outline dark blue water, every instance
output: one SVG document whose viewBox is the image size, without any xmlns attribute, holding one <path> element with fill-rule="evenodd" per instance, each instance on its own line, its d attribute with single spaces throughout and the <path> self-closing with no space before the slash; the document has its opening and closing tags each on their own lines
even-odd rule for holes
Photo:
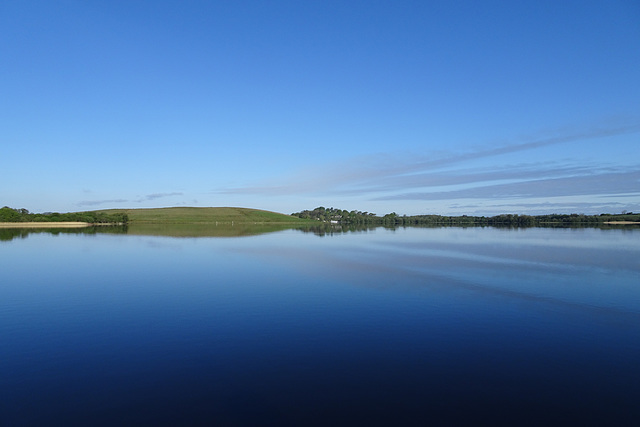
<svg viewBox="0 0 640 427">
<path fill-rule="evenodd" d="M 562 229 L 503 230 L 484 228 L 402 229 L 380 230 L 321 236 L 294 230 L 240 238 L 184 238 L 107 234 L 34 234 L 0 243 L 0 420 L 2 425 L 316 425 L 582 424 L 619 425 L 640 417 L 640 230 Z"/>
</svg>

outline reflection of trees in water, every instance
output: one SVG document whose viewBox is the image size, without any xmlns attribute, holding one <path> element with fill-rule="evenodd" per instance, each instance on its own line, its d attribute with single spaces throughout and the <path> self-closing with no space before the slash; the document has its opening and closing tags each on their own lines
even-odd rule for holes
<svg viewBox="0 0 640 427">
<path fill-rule="evenodd" d="M 16 238 L 26 238 L 30 234 L 28 229 L 6 228 L 0 228 L 0 241 L 10 241 Z"/>
<path fill-rule="evenodd" d="M 121 226 L 92 226 L 80 228 L 45 228 L 0 228 L 0 241 L 9 241 L 20 238 L 23 239 L 32 234 L 49 234 L 53 235 L 66 234 L 84 234 L 88 235 L 101 234 L 127 234 L 127 228 L 126 224 Z"/>
<path fill-rule="evenodd" d="M 300 227 L 296 227 L 296 229 L 305 233 L 312 233 L 318 236 L 333 235 L 337 235 L 351 233 L 364 233 L 375 230 L 376 228 L 380 228 L 380 226 L 372 226 L 348 224 L 334 224 L 322 223 L 317 225 Z M 397 227 L 383 227 L 387 229 L 394 229 Z"/>
<path fill-rule="evenodd" d="M 321 223 L 317 225 L 301 227 L 296 227 L 296 229 L 305 233 L 312 233 L 318 236 L 337 235 L 351 233 L 365 233 L 380 228 L 387 230 L 392 230 L 412 228 L 472 228 L 476 227 L 505 228 L 529 228 L 524 226 L 508 225 L 499 224 L 491 225 L 476 225 L 472 224 L 468 225 L 456 224 L 427 224 L 407 225 L 393 226 L 371 225 L 367 226 L 361 225 L 333 224 Z M 554 228 L 596 228 L 604 230 L 611 229 L 617 229 L 627 230 L 638 229 L 638 224 L 575 224 L 571 225 L 563 224 L 553 224 L 539 225 L 535 227 Z"/>
</svg>

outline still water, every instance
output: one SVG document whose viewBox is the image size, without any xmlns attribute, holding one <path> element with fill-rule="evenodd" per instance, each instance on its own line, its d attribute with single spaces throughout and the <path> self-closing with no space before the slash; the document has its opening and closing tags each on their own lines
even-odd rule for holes
<svg viewBox="0 0 640 427">
<path fill-rule="evenodd" d="M 615 230 L 587 229 L 401 228 L 320 234 L 291 229 L 249 236 L 217 237 L 226 233 L 150 231 L 130 229 L 127 233 L 68 233 L 28 232 L 0 241 L 0 425 L 298 425 L 555 424 L 624 424 L 640 415 L 640 229 Z"/>
</svg>

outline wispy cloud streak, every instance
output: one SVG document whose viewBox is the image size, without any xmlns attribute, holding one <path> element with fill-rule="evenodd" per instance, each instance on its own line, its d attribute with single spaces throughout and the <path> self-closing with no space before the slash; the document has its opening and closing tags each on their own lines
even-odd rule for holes
<svg viewBox="0 0 640 427">
<path fill-rule="evenodd" d="M 116 204 L 137 203 L 141 203 L 147 201 L 151 201 L 156 200 L 162 198 L 174 196 L 180 196 L 184 194 L 181 192 L 173 192 L 169 193 L 155 193 L 146 195 L 135 200 L 123 199 L 115 199 L 93 200 L 87 200 L 78 202 L 77 206 L 81 207 L 90 206 L 97 206 L 110 204 L 111 205 Z"/>
<path fill-rule="evenodd" d="M 355 194 L 396 191 L 400 189 L 455 186 L 504 181 L 513 181 L 536 180 L 542 178 L 561 177 L 581 175 L 593 175 L 595 171 L 593 167 L 582 166 L 527 164 L 518 164 L 504 167 L 500 169 L 461 170 L 393 176 L 388 177 L 381 182 L 374 180 L 362 184 L 353 189 L 342 191 L 346 194 Z"/>
<path fill-rule="evenodd" d="M 82 201 L 77 203 L 77 206 L 81 207 L 88 206 L 97 206 L 106 204 L 127 203 L 130 201 L 126 199 L 107 199 L 105 200 L 88 200 Z"/>
<path fill-rule="evenodd" d="M 640 170 L 631 172 L 603 173 L 593 175 L 524 181 L 515 183 L 479 186 L 465 189 L 446 191 L 420 192 L 411 192 L 377 197 L 373 200 L 440 200 L 455 199 L 522 198 L 569 196 L 584 195 L 619 194 L 631 193 L 640 195 Z"/>
<path fill-rule="evenodd" d="M 275 196 L 305 194 L 376 195 L 372 200 L 424 200 L 428 194 L 442 199 L 464 197 L 469 194 L 476 194 L 480 197 L 496 197 L 500 194 L 506 194 L 510 197 L 525 197 L 529 194 L 540 194 L 548 190 L 550 194 L 576 192 L 575 194 L 595 194 L 599 191 L 610 192 L 617 186 L 630 187 L 638 183 L 622 183 L 614 181 L 627 179 L 629 170 L 610 170 L 582 165 L 560 165 L 555 162 L 521 164 L 503 166 L 497 170 L 466 169 L 462 166 L 467 162 L 561 144 L 591 139 L 630 134 L 640 132 L 640 123 L 635 121 L 620 125 L 602 126 L 533 139 L 527 142 L 503 145 L 497 147 L 460 153 L 413 157 L 409 159 L 400 159 L 393 155 L 380 155 L 353 159 L 349 162 L 320 169 L 308 170 L 290 178 L 286 182 L 263 186 L 218 189 L 213 193 L 234 195 L 241 194 L 251 194 Z M 434 192 L 407 192 L 413 190 L 448 186 L 465 186 L 475 186 L 479 188 Z M 561 192 L 553 186 L 566 186 Z M 380 195 L 384 193 L 399 191 L 403 193 Z"/>
<path fill-rule="evenodd" d="M 138 202 L 155 200 L 157 199 L 174 196 L 180 196 L 184 194 L 181 192 L 172 192 L 170 193 L 156 193 L 147 195 L 142 198 L 137 200 Z"/>
</svg>

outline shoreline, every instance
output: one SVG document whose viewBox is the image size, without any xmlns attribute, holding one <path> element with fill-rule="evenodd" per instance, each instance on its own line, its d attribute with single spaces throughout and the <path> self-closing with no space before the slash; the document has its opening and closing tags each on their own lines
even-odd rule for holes
<svg viewBox="0 0 640 427">
<path fill-rule="evenodd" d="M 87 227 L 91 225 L 90 223 L 82 222 L 0 222 L 0 228 L 82 228 Z"/>
<path fill-rule="evenodd" d="M 634 221 L 607 221 L 603 224 L 614 225 L 618 224 L 623 225 L 640 224 L 640 222 Z"/>
</svg>

